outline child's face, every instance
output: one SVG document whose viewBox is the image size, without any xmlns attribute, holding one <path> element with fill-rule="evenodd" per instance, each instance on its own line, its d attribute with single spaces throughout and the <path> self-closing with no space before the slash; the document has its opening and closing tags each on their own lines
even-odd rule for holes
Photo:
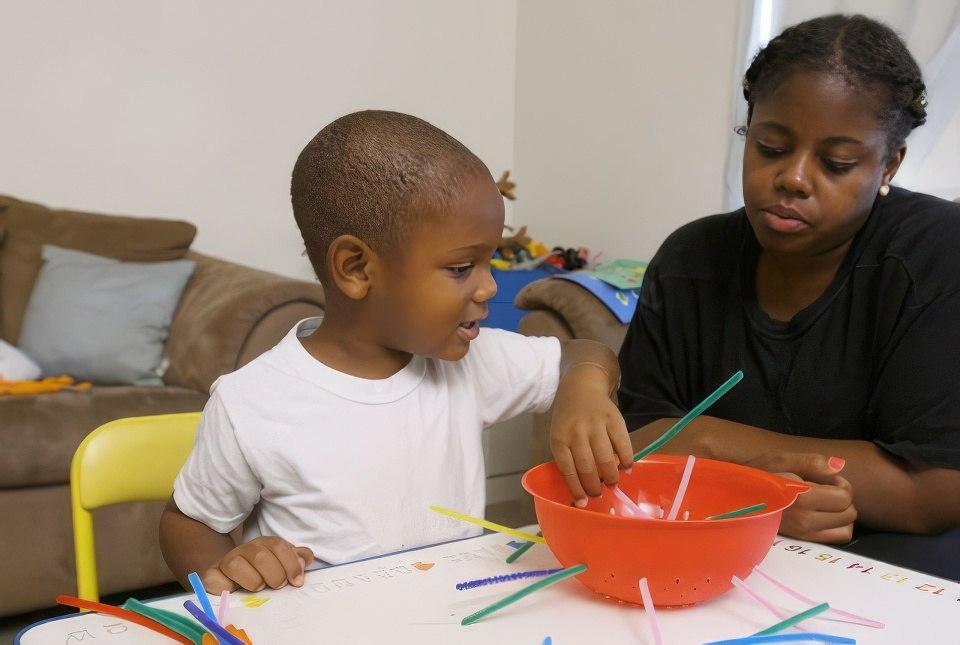
<svg viewBox="0 0 960 645">
<path fill-rule="evenodd" d="M 427 216 L 398 258 L 388 262 L 384 285 L 379 299 L 383 306 L 385 344 L 392 349 L 428 357 L 457 360 L 466 355 L 470 343 L 479 333 L 478 321 L 487 315 L 487 302 L 497 291 L 490 269 L 490 260 L 500 239 L 504 221 L 503 201 L 492 179 L 486 177 L 468 180 L 462 198 L 443 214 Z"/>
<path fill-rule="evenodd" d="M 828 252 L 847 243 L 860 228 L 868 216 L 882 178 L 890 170 L 887 161 L 887 134 L 876 117 L 877 106 L 866 92 L 854 90 L 842 78 L 826 73 L 796 72 L 755 104 L 745 143 L 743 174 L 744 199 L 748 218 L 762 247 L 767 251 L 812 256 Z"/>
</svg>

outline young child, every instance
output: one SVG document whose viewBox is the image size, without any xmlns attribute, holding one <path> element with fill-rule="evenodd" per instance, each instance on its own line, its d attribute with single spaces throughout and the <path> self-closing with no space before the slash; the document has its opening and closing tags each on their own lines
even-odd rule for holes
<svg viewBox="0 0 960 645">
<path fill-rule="evenodd" d="M 457 140 L 415 116 L 368 110 L 336 119 L 307 144 L 294 167 L 291 192 L 294 213 L 310 259 L 326 293 L 325 315 L 300 322 L 276 347 L 214 384 L 198 430 L 195 448 L 175 481 L 175 492 L 161 520 L 160 539 L 166 561 L 182 584 L 190 571 L 198 571 L 208 592 L 303 584 L 305 568 L 314 561 L 333 564 L 478 534 L 480 530 L 429 511 L 435 503 L 482 517 L 486 498 L 481 429 L 524 412 L 554 409 L 551 439 L 555 458 L 580 506 L 633 462 L 624 421 L 609 397 L 620 381 L 616 355 L 599 343 L 528 337 L 478 326 L 496 289 L 489 264 L 504 227 L 503 201 L 486 166 Z M 245 531 L 238 547 L 228 534 L 243 522 Z"/>
</svg>

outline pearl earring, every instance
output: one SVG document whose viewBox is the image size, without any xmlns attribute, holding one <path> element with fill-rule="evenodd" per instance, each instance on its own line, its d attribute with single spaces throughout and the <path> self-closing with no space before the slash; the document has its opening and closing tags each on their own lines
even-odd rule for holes
<svg viewBox="0 0 960 645">
<path fill-rule="evenodd" d="M 889 193 L 890 189 L 889 185 L 881 185 L 878 191 L 879 195 L 882 196 L 887 196 Z"/>
</svg>

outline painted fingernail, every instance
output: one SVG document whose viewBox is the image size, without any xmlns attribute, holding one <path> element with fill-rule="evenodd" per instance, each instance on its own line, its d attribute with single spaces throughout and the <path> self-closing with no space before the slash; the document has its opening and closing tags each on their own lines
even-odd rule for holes
<svg viewBox="0 0 960 645">
<path fill-rule="evenodd" d="M 845 463 L 845 459 L 840 457 L 833 456 L 828 460 L 828 464 L 831 469 L 838 471 L 844 467 Z"/>
<path fill-rule="evenodd" d="M 582 498 L 575 500 L 575 506 L 579 508 L 584 508 L 587 506 L 588 500 L 585 498 Z"/>
</svg>

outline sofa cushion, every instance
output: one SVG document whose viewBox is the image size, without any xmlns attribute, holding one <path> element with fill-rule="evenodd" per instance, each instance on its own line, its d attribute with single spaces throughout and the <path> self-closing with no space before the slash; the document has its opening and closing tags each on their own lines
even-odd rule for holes
<svg viewBox="0 0 960 645">
<path fill-rule="evenodd" d="M 17 345 L 24 313 L 34 284 L 42 264 L 41 247 L 46 243 L 121 260 L 146 262 L 179 259 L 187 252 L 197 230 L 191 223 L 181 221 L 106 215 L 54 209 L 0 195 L 0 230 L 4 231 L 3 242 L 0 246 L 0 337 Z"/>
<path fill-rule="evenodd" d="M 170 324 L 184 287 L 195 266 L 194 261 L 185 259 L 162 262 L 125 262 L 51 245 L 43 245 L 44 263 L 29 300 L 20 337 L 20 347 L 41 366 L 44 376 L 67 374 L 77 379 L 98 384 L 118 384 L 152 386 L 162 386 L 160 365 Z"/>
<path fill-rule="evenodd" d="M 0 381 L 18 381 L 38 379 L 42 373 L 40 367 L 24 352 L 0 339 Z"/>
<path fill-rule="evenodd" d="M 321 315 L 324 304 L 324 292 L 319 283 L 288 278 L 271 273 L 190 252 L 186 257 L 198 263 L 171 326 L 166 351 L 169 367 L 164 376 L 164 383 L 191 388 L 206 392 L 217 377 L 234 370 L 280 341 L 300 318 Z"/>
<path fill-rule="evenodd" d="M 68 483 L 70 464 L 75 451 L 86 434 L 107 421 L 125 417 L 201 410 L 207 398 L 205 394 L 189 389 L 170 387 L 96 386 L 88 391 L 65 391 L 34 396 L 0 396 L 0 479 L 0 489 Z"/>
</svg>

